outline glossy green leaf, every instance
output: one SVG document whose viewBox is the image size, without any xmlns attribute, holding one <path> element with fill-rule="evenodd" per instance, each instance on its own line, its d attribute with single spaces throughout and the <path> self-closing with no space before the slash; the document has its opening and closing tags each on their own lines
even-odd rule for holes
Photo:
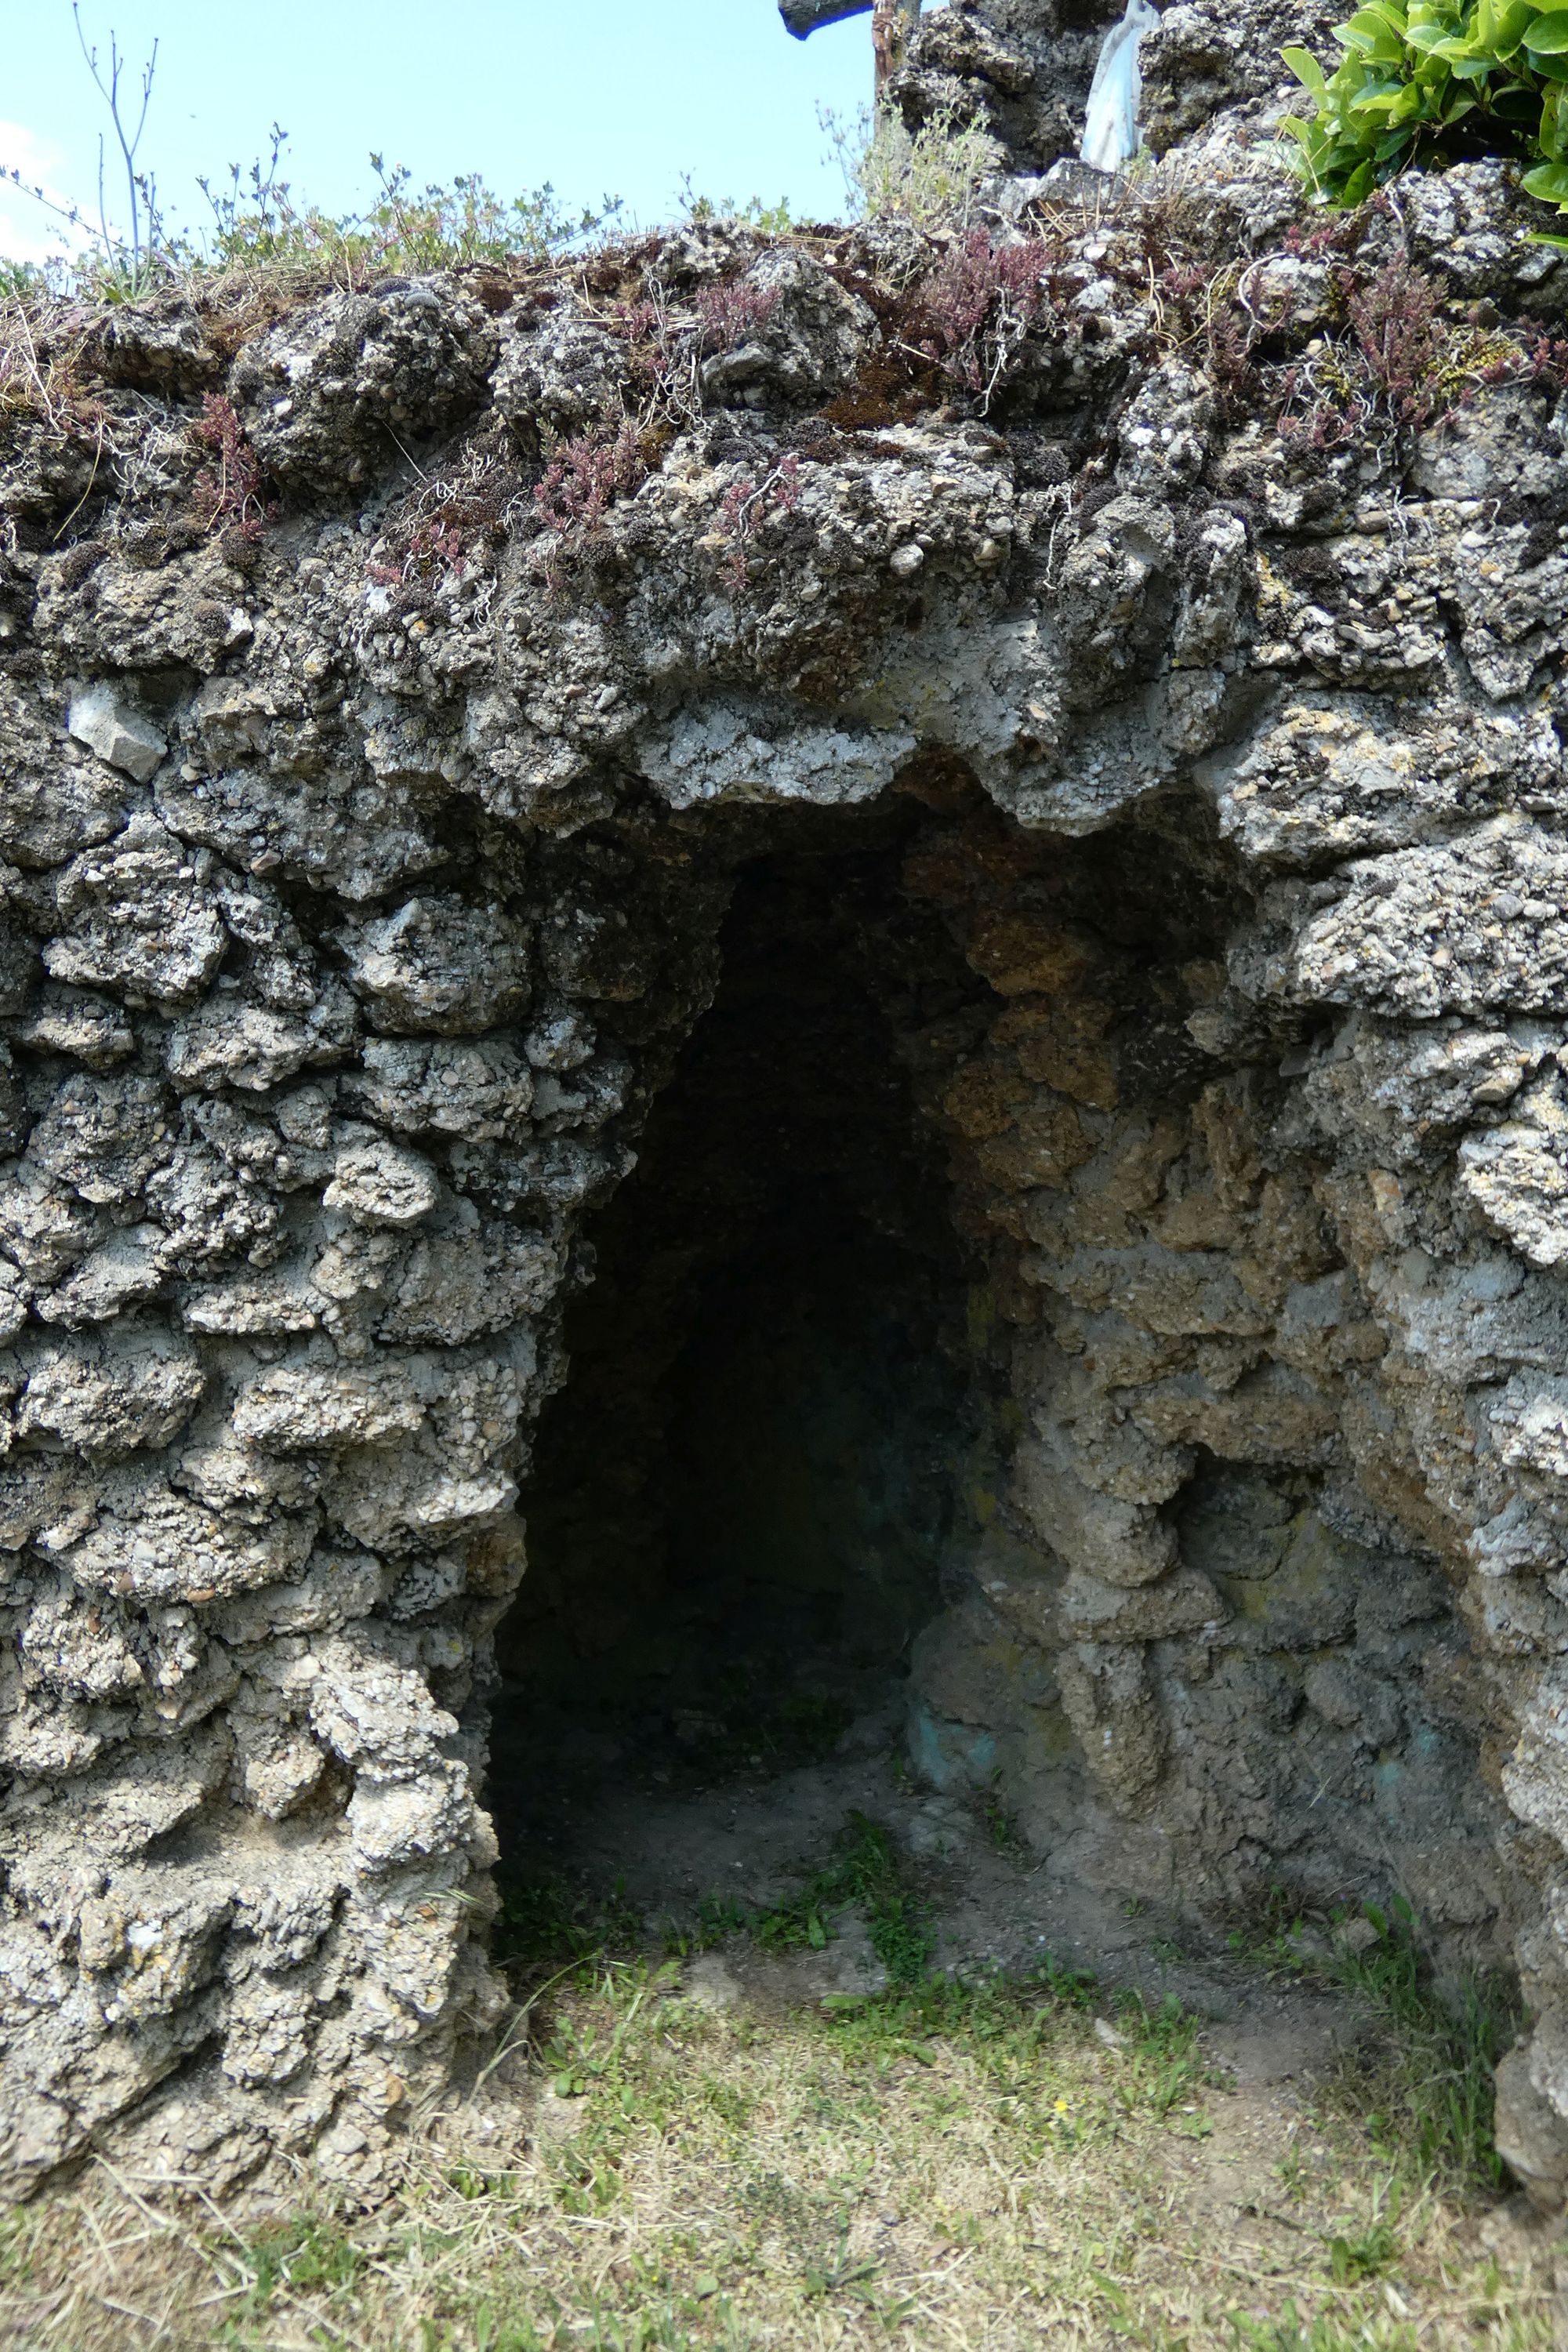
<svg viewBox="0 0 1568 2352">
<path fill-rule="evenodd" d="M 1286 47 L 1280 53 L 1283 61 L 1299 80 L 1312 92 L 1321 103 L 1326 89 L 1326 79 L 1321 67 L 1310 51 L 1299 47 Z"/>
<path fill-rule="evenodd" d="M 1518 47 L 1536 12 L 1530 0 L 1512 0 L 1512 5 L 1500 7 L 1494 39 L 1494 47 L 1500 57 L 1510 57 Z"/>
<path fill-rule="evenodd" d="M 1292 168 L 1320 194 L 1342 205 L 1353 205 L 1416 159 L 1428 168 L 1444 169 L 1449 133 L 1467 123 L 1470 152 L 1492 152 L 1511 159 L 1533 145 L 1535 168 L 1524 185 L 1547 201 L 1568 207 L 1555 174 L 1568 166 L 1568 0 L 1365 0 L 1335 32 L 1344 54 L 1331 73 L 1300 46 L 1286 53 L 1286 63 L 1312 97 L 1316 110 L 1311 124 L 1282 123 L 1281 135 L 1293 144 Z"/>
<path fill-rule="evenodd" d="M 1564 121 L 1562 87 L 1555 87 L 1546 90 L 1542 102 L 1537 135 L 1537 142 L 1541 156 L 1549 163 L 1568 163 L 1568 155 L 1564 152 L 1564 135 L 1568 131 L 1568 123 Z"/>
<path fill-rule="evenodd" d="M 1521 184 L 1527 193 L 1545 202 L 1556 204 L 1562 208 L 1568 209 L 1568 165 L 1553 163 L 1541 164 L 1523 177 Z"/>
<path fill-rule="evenodd" d="M 1387 0 L 1365 0 L 1365 5 L 1356 9 L 1345 24 L 1336 29 L 1341 36 L 1352 31 L 1365 34 L 1380 27 L 1398 37 L 1403 37 L 1405 24 L 1405 10 Z"/>
<path fill-rule="evenodd" d="M 1401 35 L 1377 12 L 1372 9 L 1361 9 L 1342 26 L 1336 28 L 1338 37 L 1345 45 L 1383 62 L 1397 63 L 1403 55 L 1404 44 Z"/>
<path fill-rule="evenodd" d="M 1426 112 L 1425 95 L 1417 86 L 1408 83 L 1397 96 L 1387 118 L 1392 124 L 1404 123 L 1423 116 Z"/>
<path fill-rule="evenodd" d="M 1397 68 L 1403 65 L 1406 56 L 1405 45 L 1392 36 L 1385 34 L 1380 37 L 1359 40 L 1352 47 L 1352 62 L 1359 58 L 1370 67 L 1382 69 Z"/>
</svg>

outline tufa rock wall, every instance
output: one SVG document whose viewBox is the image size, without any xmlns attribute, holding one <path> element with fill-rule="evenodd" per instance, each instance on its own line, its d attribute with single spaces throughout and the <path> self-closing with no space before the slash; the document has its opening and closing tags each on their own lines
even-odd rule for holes
<svg viewBox="0 0 1568 2352">
<path fill-rule="evenodd" d="M 1404 1887 L 1456 1951 L 1517 1950 L 1537 2022 L 1504 2079 L 1503 2139 L 1542 2197 L 1561 2191 L 1568 2135 L 1568 971 L 1563 744 L 1568 368 L 1550 324 L 1564 280 L 1491 165 L 1466 166 L 1326 229 L 1224 119 L 1103 218 L 1026 212 L 1021 229 L 924 241 L 885 226 L 770 239 L 700 228 L 548 270 L 480 268 L 357 289 L 222 283 L 101 314 L 42 305 L 0 375 L 0 1602 L 5 1620 L 0 1980 L 5 2179 L 18 2191 L 93 2144 L 222 2186 L 312 2147 L 372 2189 L 405 2116 L 442 2095 L 505 2006 L 484 1948 L 493 1830 L 481 1806 L 493 1635 L 524 1567 L 518 1503 L 593 1210 L 632 1166 L 641 1118 L 707 1002 L 735 871 L 794 811 L 818 846 L 892 809 L 902 894 L 969 980 L 922 998 L 918 954 L 887 980 L 889 1033 L 947 1165 L 1009 1444 L 968 1591 L 921 1636 L 913 1722 L 927 1769 L 960 1779 L 989 1738 L 1037 1843 L 1203 1915 L 1280 1882 L 1317 1900 Z"/>
<path fill-rule="evenodd" d="M 887 94 L 912 131 L 939 116 L 957 124 L 977 123 L 995 138 L 1016 173 L 1035 175 L 1078 153 L 1089 86 L 1104 37 L 1124 12 L 1117 0 L 952 0 L 919 17 L 904 61 L 889 79 Z M 1142 125 L 1150 146 L 1160 155 L 1200 131 L 1224 110 L 1234 122 L 1259 119 L 1279 97 L 1279 48 L 1288 42 L 1308 42 L 1321 55 L 1330 55 L 1336 12 L 1316 0 L 1173 0 L 1141 45 Z"/>
</svg>

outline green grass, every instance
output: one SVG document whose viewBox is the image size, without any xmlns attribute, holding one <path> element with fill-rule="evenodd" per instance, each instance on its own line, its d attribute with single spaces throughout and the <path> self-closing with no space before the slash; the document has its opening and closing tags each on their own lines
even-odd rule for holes
<svg viewBox="0 0 1568 2352">
<path fill-rule="evenodd" d="M 39 2352 L 197 2352 L 215 2344 L 234 2352 L 861 2352 L 938 2343 L 959 2352 L 1031 2352 L 1037 2344 L 1184 2352 L 1550 2352 L 1551 2249 L 1508 2270 L 1477 2243 L 1496 2169 L 1477 2073 L 1506 2028 L 1489 1990 L 1439 1997 L 1407 1909 L 1371 1916 L 1371 1933 L 1313 1962 L 1279 1919 L 1263 1967 L 1331 1981 L 1363 2022 L 1363 2045 L 1326 2085 L 1235 2098 L 1194 2013 L 1044 1958 L 1026 1971 L 936 1969 L 928 1896 L 884 1827 L 853 1812 L 787 1900 L 766 1909 L 714 1900 L 661 1956 L 617 1889 L 598 1904 L 559 1883 L 510 1888 L 505 1918 L 522 2008 L 483 2132 L 461 2108 L 414 2136 L 390 2202 L 366 2213 L 329 2178 L 302 2179 L 297 2210 L 264 2220 L 170 2208 L 108 2174 L 11 2218 L 0 2234 L 0 2333 Z M 767 1975 L 767 1955 L 816 1947 L 853 1910 L 864 1917 L 890 1979 L 881 1992 L 803 2000 L 795 1974 Z M 717 2009 L 688 1989 L 683 1958 L 706 1941 L 746 1937 L 755 1948 L 745 1996 Z"/>
<path fill-rule="evenodd" d="M 626 1905 L 619 1880 L 607 1896 L 598 1895 L 556 1874 L 517 1877 L 503 1874 L 499 1882 L 500 1909 L 492 1938 L 492 1957 L 508 1971 L 589 1958 L 608 1950 L 634 1949 L 641 1940 L 641 1925 Z"/>
<path fill-rule="evenodd" d="M 1130 2048 L 1131 2094 L 1154 2116 L 1163 2118 L 1178 2112 L 1197 2116 L 1196 2095 L 1201 2087 L 1223 2082 L 1207 2065 L 1199 2045 L 1199 2021 L 1173 1996 L 1166 1996 L 1153 2011 L 1135 1990 L 1120 1995 L 1116 2005 L 1120 2026 Z"/>
<path fill-rule="evenodd" d="M 1419 1919 L 1409 1901 L 1395 1895 L 1387 1911 L 1370 1904 L 1359 1916 L 1342 1913 L 1331 1921 L 1326 1944 L 1308 1937 L 1276 1889 L 1253 1934 L 1238 1929 L 1230 1938 L 1231 1948 L 1276 1975 L 1329 1984 L 1348 1995 L 1373 2031 L 1346 2059 L 1328 2093 L 1344 2112 L 1355 2113 L 1377 2154 L 1409 2190 L 1437 2180 L 1458 2190 L 1501 2188 L 1506 2176 L 1493 2139 L 1493 2069 L 1520 2031 L 1521 2014 L 1516 1986 L 1500 1972 L 1468 1969 L 1440 1978 L 1422 1943 Z"/>
<path fill-rule="evenodd" d="M 1351 2090 L 1375 2147 L 1404 2173 L 1497 2188 L 1505 2178 L 1493 2137 L 1493 2068 L 1515 2037 L 1520 2021 L 1517 1997 L 1504 1978 L 1468 1971 L 1451 1981 L 1438 1980 L 1419 1943 L 1419 1921 L 1409 1904 L 1396 1897 L 1389 1914 L 1369 1906 L 1365 1914 L 1376 1939 L 1359 1951 L 1339 1938 L 1328 1969 L 1335 1980 L 1371 2011 L 1384 2029 L 1384 2055 L 1356 2066 Z"/>
<path fill-rule="evenodd" d="M 930 1908 L 886 1829 L 857 1810 L 847 1818 L 821 1864 L 802 1871 L 799 1889 L 778 1904 L 757 1907 L 721 1895 L 705 1897 L 690 1918 L 668 1923 L 662 1938 L 667 1956 L 680 1958 L 742 1935 L 762 1949 L 825 1948 L 837 1937 L 840 1916 L 854 1909 L 864 1917 L 872 1948 L 894 1986 L 918 1985 L 929 1971 L 937 1941 Z M 606 1901 L 557 1878 L 503 1881 L 496 1953 L 504 1965 L 547 1963 L 636 1950 L 643 1940 L 641 1926 L 616 1889 Z"/>
<path fill-rule="evenodd" d="M 981 1793 L 979 1800 L 980 1816 L 990 1842 L 996 1851 L 1022 1866 L 1033 1859 L 1032 1853 L 1016 1818 L 1005 1804 L 1000 1790 L 1000 1770 L 999 1767 L 989 1787 Z"/>
<path fill-rule="evenodd" d="M 353 289 L 389 271 L 424 272 L 478 264 L 537 264 L 610 226 L 620 211 L 619 200 L 607 196 L 598 210 L 568 211 L 548 184 L 513 198 L 501 197 L 477 173 L 459 173 L 449 183 L 416 186 L 408 169 L 370 154 L 378 193 L 359 210 L 333 215 L 299 197 L 279 170 L 287 134 L 274 127 L 268 163 L 232 168 L 225 181 L 196 180 L 208 216 L 195 228 L 174 224 L 153 205 L 141 244 L 133 250 L 113 232 L 92 235 L 85 250 L 42 268 L 19 264 L 0 266 L 0 290 L 21 296 L 64 291 L 84 299 L 110 303 L 138 299 L 164 286 L 233 274 L 303 271 Z"/>
<path fill-rule="evenodd" d="M 788 1902 L 754 1916 L 748 1927 L 759 1945 L 825 1947 L 833 1935 L 833 1914 L 846 1907 L 857 1907 L 864 1916 L 872 1948 L 893 1986 L 917 1986 L 929 1971 L 936 1939 L 930 1907 L 912 1883 L 888 1832 L 858 1810 L 852 1811 L 835 1841 L 829 1859 Z"/>
<path fill-rule="evenodd" d="M 532 1996 L 531 2031 L 482 2137 L 461 2110 L 414 2142 L 392 2201 L 365 2213 L 325 2179 L 302 2183 L 298 2210 L 265 2221 L 160 2203 L 105 2174 L 30 2210 L 0 2277 L 0 2332 L 36 2351 L 338 2352 L 877 2352 L 890 2345 L 1016 2352 L 1042 2344 L 1172 2352 L 1549 2352 L 1548 2277 L 1527 2269 L 1510 2279 L 1475 2252 L 1470 2208 L 1393 2185 L 1358 2128 L 1279 2102 L 1263 2147 L 1234 2133 L 1235 2105 L 1205 2056 L 1201 2024 L 1174 2002 L 1110 2001 L 1089 1975 L 1047 1960 L 1026 1976 L 935 1974 L 859 1999 L 779 2012 L 707 2007 L 684 1991 L 680 1965 L 647 1956 L 569 1961 Z M 873 1905 L 888 1894 L 887 1857 L 853 1822 L 822 1870 L 853 1874 Z M 1211 2149 L 1192 2146 L 1194 2118 L 1206 2122 L 1237 2173 L 1223 2210 L 1202 2189 Z M 1301 2159 L 1285 2231 L 1245 2218 L 1274 2204 L 1286 2150 Z"/>
<path fill-rule="evenodd" d="M 247 2242 L 247 2257 L 253 2273 L 230 2318 L 242 2322 L 258 2317 L 285 2290 L 301 2294 L 323 2292 L 331 2296 L 352 2286 L 364 2265 L 365 2254 L 353 2242 L 341 2218 L 322 2217 L 308 2211 L 258 2230 Z"/>
<path fill-rule="evenodd" d="M 1373 1941 L 1349 1939 L 1342 1918 L 1326 1955 L 1305 1948 L 1281 1898 L 1266 1906 L 1261 1943 L 1230 1940 L 1275 1972 L 1331 1982 L 1350 1996 L 1372 2028 L 1324 2088 L 1328 2105 L 1354 2118 L 1385 2174 L 1394 2206 L 1438 2181 L 1457 2193 L 1500 2188 L 1505 2178 L 1492 2136 L 1492 2068 L 1517 2030 L 1517 2005 L 1502 1979 L 1470 1974 L 1439 1983 L 1419 1941 L 1419 1923 L 1407 1903 L 1365 1912 Z M 931 2032 L 962 2030 L 977 2049 L 997 2036 L 1016 2049 L 1019 2025 L 996 2026 L 1016 1989 L 998 1996 L 988 1979 L 960 1980 L 931 1971 L 937 1938 L 930 1906 L 886 1829 L 858 1811 L 845 1821 L 826 1856 L 784 1901 L 759 1908 L 723 1895 L 705 1898 L 693 1918 L 666 1928 L 665 1955 L 677 1959 L 742 1937 L 762 1951 L 828 1948 L 846 1913 L 858 1912 L 889 1979 L 889 1995 L 869 2005 L 858 1996 L 839 1997 L 861 2040 L 906 2053 Z M 1111 2005 L 1127 2059 L 1121 2094 L 1199 2138 L 1206 2128 L 1195 2094 L 1213 2080 L 1200 2052 L 1198 2021 L 1171 1997 L 1152 2010 L 1139 1992 L 1121 1992 Z M 500 1946 L 506 1958 L 555 1964 L 636 1951 L 643 1932 L 618 1893 L 598 1905 L 558 1882 L 506 1888 Z M 1344 2279 L 1373 2275 L 1393 2224 L 1374 2212 L 1366 2231 L 1334 2238 Z M 1082 2008 L 1097 1997 L 1092 1974 L 1062 1970 L 1048 1958 L 1025 1984 Z"/>
<path fill-rule="evenodd" d="M 1237 2342 L 1249 2352 L 1417 2352 L 1417 2333 L 1409 2323 L 1383 2318 L 1347 2326 L 1336 2315 L 1325 2314 L 1303 2321 L 1292 2301 L 1276 2320 L 1257 2321 L 1237 2314 L 1232 2318 Z"/>
</svg>

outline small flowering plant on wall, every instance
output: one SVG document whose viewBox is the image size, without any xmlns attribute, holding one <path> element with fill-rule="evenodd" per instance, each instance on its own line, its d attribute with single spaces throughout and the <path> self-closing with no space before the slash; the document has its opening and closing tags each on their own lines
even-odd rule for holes
<svg viewBox="0 0 1568 2352">
<path fill-rule="evenodd" d="M 1296 145 L 1295 166 L 1313 191 L 1337 205 L 1356 205 L 1407 165 L 1442 165 L 1467 156 L 1499 155 L 1526 163 L 1521 184 L 1530 194 L 1568 213 L 1568 8 L 1545 0 L 1372 0 L 1335 31 L 1345 56 L 1331 72 L 1305 47 L 1286 47 L 1282 58 L 1317 102 L 1311 119 L 1287 117 L 1279 127 Z"/>
</svg>

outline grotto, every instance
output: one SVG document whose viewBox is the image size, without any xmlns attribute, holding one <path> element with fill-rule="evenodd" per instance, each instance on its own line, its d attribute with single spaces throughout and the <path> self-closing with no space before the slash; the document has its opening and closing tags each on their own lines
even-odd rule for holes
<svg viewBox="0 0 1568 2352">
<path fill-rule="evenodd" d="M 1216 1094 L 1190 1026 L 1246 889 L 1211 821 L 1177 793 L 1083 841 L 1030 845 L 952 771 L 916 769 L 857 812 L 801 812 L 760 857 L 733 818 L 713 858 L 727 904 L 713 939 L 713 992 L 648 1111 L 634 1169 L 587 1229 L 594 1264 L 562 1327 L 567 1375 L 542 1414 L 524 1495 L 530 1570 L 499 1633 L 488 1801 L 505 1857 L 510 1828 L 537 1862 L 571 1866 L 595 1780 L 692 1785 L 800 1759 L 864 1717 L 894 1725 L 934 1785 L 985 1790 L 998 1776 L 1051 1871 L 1182 1908 L 1184 1874 L 1236 1905 L 1280 1887 L 1323 1905 L 1397 1886 L 1478 1958 L 1493 1950 L 1500 1890 L 1493 1811 L 1476 1790 L 1476 1739 L 1454 1687 L 1469 1661 L 1449 1600 L 1419 1557 L 1367 1545 L 1369 1513 L 1324 1475 L 1323 1432 L 1286 1349 L 1268 1365 L 1247 1302 L 1211 1294 L 1199 1317 L 1245 1366 L 1226 1409 L 1252 1428 L 1157 1454 L 1133 1432 L 1097 1439 L 1123 1466 L 1096 1490 L 1146 1509 L 1108 1511 L 1078 1485 L 1085 1377 L 1099 1369 L 1081 1328 L 1042 1333 L 1030 1288 L 1041 1276 L 997 1235 L 996 1182 L 1058 1172 L 1084 1150 L 1081 1125 L 1005 1123 L 1007 1091 L 1037 1068 L 1067 1101 L 1131 1116 L 1139 1142 L 1196 1118 L 1234 1133 L 1259 1106 L 1234 1086 Z M 1005 861 L 1047 949 L 1044 967 L 982 982 L 953 940 L 952 912 Z M 1060 1578 L 1063 1557 L 1143 1601 L 1106 1594 L 1115 1648 L 1065 1643 L 1100 1629 Z M 1106 1213 L 1109 1171 L 1137 1166 L 1126 1127 L 1111 1127 L 1082 1190 Z M 1185 1788 L 1142 1844 L 1127 1822 L 1173 1763 Z M 1208 1189 L 1183 1212 L 1197 1249 L 1215 1212 Z M 1308 1272 L 1338 1307 L 1333 1267 L 1314 1256 Z M 1087 1521 L 1069 1535 L 1059 1517 L 1069 1491 Z"/>
<path fill-rule="evenodd" d="M 921 1150 L 909 1075 L 897 1057 L 890 1019 L 948 1016 L 976 987 L 939 923 L 914 924 L 895 892 L 900 833 L 858 849 L 839 837 L 890 829 L 879 809 L 808 824 L 818 845 L 742 864 L 717 943 L 719 984 L 639 1138 L 638 1164 L 590 1229 L 595 1265 L 563 1329 L 569 1377 L 542 1416 L 526 1497 L 531 1571 L 498 1636 L 504 1689 L 496 1705 L 489 1786 L 499 1828 L 510 1814 L 502 1760 L 514 1706 L 528 1747 L 514 1768 L 523 1802 L 591 1730 L 589 1679 L 603 1660 L 605 1760 L 624 1768 L 611 1726 L 618 1717 L 657 1727 L 651 1768 L 789 1754 L 888 1700 L 887 1684 L 963 1555 L 958 1479 L 976 1369 L 967 1362 L 964 1270 L 931 1143 Z M 900 1003 L 871 993 L 866 963 Z"/>
<path fill-rule="evenodd" d="M 1271 142 L 1278 43 L 1320 20 L 1271 0 L 1173 6 L 1142 42 L 1149 167 L 1123 188 L 1085 187 L 1069 150 L 1107 10 L 955 0 L 916 29 L 892 92 L 911 121 L 967 105 L 1007 150 L 963 228 L 894 215 L 777 231 L 719 219 L 576 253 L 354 283 L 193 281 L 105 310 L 41 301 L 0 383 L 0 2147 L 7 2194 L 98 2148 L 217 2190 L 313 2151 L 373 2197 L 409 2120 L 458 2095 L 512 2013 L 489 1944 L 498 1855 L 572 1852 L 571 1807 L 605 1782 L 778 1772 L 869 1722 L 924 1786 L 1001 1796 L 1047 1884 L 1091 1883 L 1209 1932 L 1276 1885 L 1307 1906 L 1407 1899 L 1440 1954 L 1517 1969 L 1531 2022 L 1499 2071 L 1500 2141 L 1543 2203 L 1568 2190 L 1568 1150 L 1563 747 L 1568 266 L 1500 163 L 1434 168 L 1324 226 Z"/>
</svg>

